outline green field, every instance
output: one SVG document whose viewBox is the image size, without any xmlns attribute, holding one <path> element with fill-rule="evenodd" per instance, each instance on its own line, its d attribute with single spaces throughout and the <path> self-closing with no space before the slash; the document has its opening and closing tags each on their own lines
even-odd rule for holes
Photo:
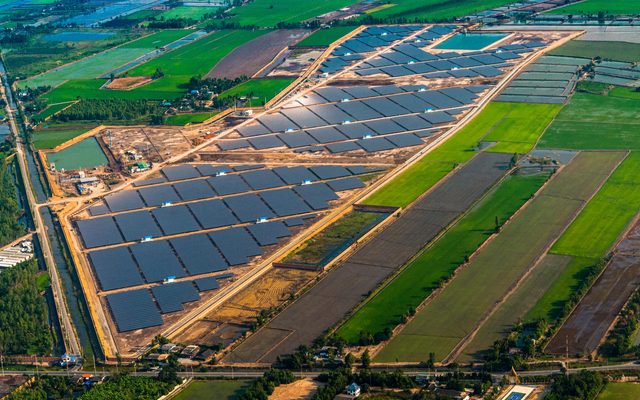
<svg viewBox="0 0 640 400">
<path fill-rule="evenodd" d="M 353 31 L 356 28 L 352 26 L 346 26 L 342 27 L 334 27 L 326 29 L 320 29 L 314 32 L 314 33 L 298 43 L 296 46 L 301 47 L 312 46 L 323 47 L 331 45 L 332 43 Z"/>
<path fill-rule="evenodd" d="M 62 103 L 52 104 L 43 110 L 39 113 L 31 117 L 31 120 L 43 121 L 48 118 L 69 106 L 74 102 L 64 102 Z"/>
<path fill-rule="evenodd" d="M 516 148 L 522 149 L 531 147 L 535 140 L 527 127 L 524 134 L 517 132 L 512 132 L 508 129 L 513 122 L 506 123 L 493 134 L 494 129 L 502 124 L 503 120 L 514 110 L 519 115 L 530 119 L 526 112 L 531 105 L 527 104 L 505 103 L 492 102 L 483 111 L 445 142 L 422 158 L 364 201 L 364 204 L 404 207 L 412 202 L 451 171 L 455 165 L 466 162 L 475 155 L 478 142 L 490 138 L 492 134 L 503 139 L 516 140 L 522 140 L 522 143 L 510 142 L 497 149 L 512 150 Z M 547 112 L 546 117 L 548 118 L 552 108 L 542 107 Z M 540 134 L 540 127 L 535 125 L 536 136 Z"/>
<path fill-rule="evenodd" d="M 91 79 L 96 78 L 120 66 L 145 54 L 157 47 L 165 45 L 185 36 L 191 32 L 187 30 L 165 30 L 146 37 L 142 38 L 113 49 L 80 60 L 74 63 L 66 65 L 62 67 L 48 71 L 43 74 L 35 76 L 27 80 L 18 82 L 19 87 L 57 86 L 68 80 L 79 79 Z"/>
<path fill-rule="evenodd" d="M 605 255 L 640 207 L 640 158 L 640 153 L 633 152 L 627 157 L 588 204 L 559 240 L 552 248 L 550 252 L 583 257 L 599 258 Z"/>
<path fill-rule="evenodd" d="M 230 18 L 230 22 L 237 22 L 243 26 L 254 25 L 260 27 L 275 27 L 279 22 L 294 23 L 306 20 L 350 5 L 356 2 L 355 0 L 325 0 L 319 1 L 281 0 L 277 2 L 269 0 L 254 0 L 243 6 L 234 8 L 229 13 L 234 16 Z"/>
<path fill-rule="evenodd" d="M 416 19 L 430 21 L 452 20 L 456 17 L 462 17 L 476 12 L 502 6 L 512 2 L 508 0 L 425 0 L 417 2 L 414 0 L 392 0 L 389 7 L 383 8 L 370 14 L 374 17 L 379 18 L 385 18 L 391 20 L 401 18 L 412 20 Z"/>
<path fill-rule="evenodd" d="M 504 222 L 530 198 L 546 180 L 547 174 L 538 175 L 520 175 L 510 176 L 491 192 L 438 240 L 426 249 L 401 272 L 396 278 L 380 291 L 351 317 L 338 331 L 338 335 L 350 343 L 357 343 L 361 332 L 373 333 L 382 332 L 386 328 L 393 329 L 409 308 L 415 308 L 447 277 L 464 261 L 464 257 L 473 253 L 495 230 L 495 217 Z"/>
<path fill-rule="evenodd" d="M 504 226 L 499 234 L 480 251 L 463 270 L 429 303 L 407 325 L 376 357 L 378 362 L 405 361 L 424 361 L 430 352 L 434 352 L 438 361 L 447 356 L 461 339 L 466 336 L 482 317 L 490 309 L 507 293 L 530 266 L 561 233 L 584 203 L 589 198 L 619 161 L 623 154 L 613 153 L 582 153 L 577 156 L 509 223 Z"/>
<path fill-rule="evenodd" d="M 295 80 L 291 78 L 265 78 L 263 79 L 252 79 L 245 82 L 220 94 L 220 98 L 231 97 L 252 97 L 250 98 L 256 100 L 251 102 L 251 106 L 263 105 L 274 97 L 292 83 Z"/>
<path fill-rule="evenodd" d="M 637 0 L 617 0 L 613 1 L 609 0 L 587 0 L 572 4 L 549 11 L 549 13 L 562 14 L 596 14 L 601 11 L 602 11 L 608 14 L 636 14 L 640 13 L 640 5 Z"/>
<path fill-rule="evenodd" d="M 503 115 L 500 121 L 492 127 L 491 131 L 485 136 L 483 140 L 489 142 L 499 142 L 486 151 L 497 152 L 525 154 L 532 150 L 542 133 L 562 107 L 561 105 L 551 104 L 504 103 L 491 103 L 489 106 L 493 112 L 497 112 Z"/>
<path fill-rule="evenodd" d="M 190 123 L 193 124 L 197 123 L 201 123 L 214 116 L 218 113 L 215 112 L 204 112 L 200 113 L 181 114 L 169 116 L 165 121 L 165 125 L 176 125 L 183 126 Z"/>
<path fill-rule="evenodd" d="M 640 384 L 634 383 L 615 383 L 611 382 L 606 385 L 604 390 L 598 395 L 597 400 L 623 400 L 634 399 L 640 398 Z"/>
<path fill-rule="evenodd" d="M 32 140 L 35 148 L 38 149 L 51 149 L 75 137 L 84 133 L 93 128 L 93 126 L 87 127 L 59 127 L 37 130 L 33 132 Z"/>
<path fill-rule="evenodd" d="M 266 31 L 232 30 L 220 30 L 193 42 L 145 63 L 129 71 L 128 76 L 152 76 L 157 69 L 161 69 L 164 76 L 148 84 L 130 91 L 132 93 L 148 91 L 173 92 L 183 93 L 185 89 L 184 85 L 188 83 L 191 77 L 198 76 L 203 77 L 224 57 L 237 47 L 267 32 Z"/>
<path fill-rule="evenodd" d="M 626 98 L 603 96 L 580 92 L 574 94 L 569 104 L 562 109 L 548 128 L 538 144 L 538 148 L 581 149 L 590 149 L 594 150 L 605 149 L 640 149 L 640 136 L 637 132 L 640 128 L 640 100 Z"/>
<path fill-rule="evenodd" d="M 159 91 L 149 90 L 144 87 L 130 91 L 118 90 L 100 89 L 106 81 L 99 79 L 91 79 L 89 80 L 71 80 L 66 82 L 49 92 L 40 97 L 44 99 L 51 104 L 72 101 L 79 98 L 88 99 L 127 99 L 134 100 L 138 99 L 159 100 L 173 100 L 181 95 L 174 91 Z"/>
<path fill-rule="evenodd" d="M 238 398 L 248 386 L 250 382 L 243 380 L 194 380 L 183 390 L 177 394 L 173 399 L 178 400 L 233 400 Z"/>
<path fill-rule="evenodd" d="M 586 58 L 591 58 L 600 57 L 604 59 L 631 62 L 640 61 L 640 44 L 636 43 L 609 41 L 595 41 L 573 40 L 549 52 L 549 54 L 553 55 Z"/>
<path fill-rule="evenodd" d="M 206 14 L 214 14 L 218 8 L 217 7 L 201 6 L 203 7 L 191 6 L 179 6 L 172 9 L 163 12 L 158 16 L 159 18 L 170 19 L 182 18 L 198 20 L 202 19 Z"/>
<path fill-rule="evenodd" d="M 482 354 L 492 348 L 493 343 L 509 334 L 514 326 L 525 313 L 529 311 L 551 286 L 553 281 L 561 274 L 572 258 L 568 256 L 547 255 L 535 268 L 527 278 L 519 287 L 496 311 L 482 326 L 460 356 L 456 361 L 465 363 L 482 360 Z"/>
</svg>

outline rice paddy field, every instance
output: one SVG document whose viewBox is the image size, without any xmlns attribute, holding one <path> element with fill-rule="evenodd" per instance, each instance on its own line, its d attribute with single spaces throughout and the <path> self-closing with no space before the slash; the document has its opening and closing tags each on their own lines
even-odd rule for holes
<svg viewBox="0 0 640 400">
<path fill-rule="evenodd" d="M 550 55 L 586 58 L 591 58 L 600 57 L 604 59 L 629 62 L 634 62 L 640 59 L 640 44 L 636 43 L 623 42 L 601 41 L 573 40 L 549 52 Z"/>
<path fill-rule="evenodd" d="M 209 14 L 213 14 L 217 11 L 217 7 L 202 6 L 203 7 L 195 6 L 179 6 L 172 9 L 163 12 L 157 17 L 167 19 L 172 19 L 181 18 L 198 20 L 202 19 L 205 15 Z"/>
<path fill-rule="evenodd" d="M 548 177 L 547 173 L 536 175 L 510 175 L 438 239 L 420 254 L 392 281 L 381 289 L 352 316 L 337 332 L 340 337 L 351 343 L 357 343 L 361 332 L 374 334 L 395 327 L 405 313 L 411 308 L 415 308 L 446 278 L 460 265 L 464 263 L 465 256 L 469 256 L 488 238 L 495 232 L 495 219 L 506 221 L 541 187 Z"/>
<path fill-rule="evenodd" d="M 252 79 L 241 84 L 224 92 L 220 96 L 221 98 L 230 97 L 245 97 L 253 99 L 251 106 L 263 105 L 274 97 L 292 83 L 295 80 L 291 78 L 264 78 L 262 79 Z"/>
<path fill-rule="evenodd" d="M 434 352 L 438 360 L 444 359 L 456 346 L 511 289 L 531 266 L 561 234 L 587 200 L 598 188 L 623 157 L 623 153 L 586 153 L 578 155 L 525 207 L 472 259 L 467 267 L 459 272 L 445 288 L 432 300 L 376 355 L 375 360 L 380 362 L 405 361 L 424 361 L 430 352 Z"/>
<path fill-rule="evenodd" d="M 596 14 L 601 11 L 602 11 L 608 14 L 636 14 L 640 13 L 640 4 L 634 0 L 618 0 L 614 1 L 604 0 L 586 0 L 563 7 L 550 10 L 549 13 L 562 14 Z"/>
<path fill-rule="evenodd" d="M 251 381 L 243 380 L 194 380 L 183 390 L 174 397 L 177 400 L 212 400 L 234 400 L 239 398 L 249 385 Z"/>
<path fill-rule="evenodd" d="M 116 48 L 85 58 L 73 63 L 51 70 L 18 83 L 20 88 L 29 87 L 49 86 L 55 87 L 69 80 L 80 79 L 92 79 L 102 75 L 159 47 L 166 45 L 187 35 L 192 32 L 186 30 L 164 30 L 151 35 L 125 44 Z"/>
<path fill-rule="evenodd" d="M 532 149 L 547 125 L 560 109 L 559 105 L 538 105 L 515 103 L 492 102 L 478 115 L 450 138 L 365 200 L 363 203 L 369 204 L 405 207 L 445 176 L 457 165 L 466 162 L 477 153 L 477 146 L 480 141 L 499 141 L 488 151 L 512 153 L 525 153 Z"/>
<path fill-rule="evenodd" d="M 389 7 L 381 7 L 378 11 L 370 13 L 373 17 L 393 20 L 394 18 L 423 19 L 430 21 L 436 21 L 447 20 L 472 14 L 476 12 L 501 6 L 511 3 L 509 0 L 468 0 L 464 1 L 450 0 L 428 0 L 417 2 L 413 0 L 394 0 Z"/>
<path fill-rule="evenodd" d="M 598 395 L 597 400 L 623 400 L 635 398 L 640 398 L 640 384 L 634 383 L 617 383 L 610 382 L 606 386 L 604 390 Z"/>
<path fill-rule="evenodd" d="M 325 47 L 330 45 L 341 38 L 353 31 L 356 27 L 348 26 L 342 27 L 335 27 L 324 29 L 319 29 L 309 36 L 301 41 L 295 46 L 299 47 Z"/>
<path fill-rule="evenodd" d="M 236 7 L 230 13 L 234 16 L 230 18 L 230 22 L 236 22 L 243 26 L 253 25 L 264 28 L 275 27 L 279 22 L 292 23 L 303 21 L 350 5 L 356 2 L 355 0 L 325 0 L 321 1 L 299 0 L 283 0 L 276 2 L 269 0 L 255 0 L 242 7 Z"/>
<path fill-rule="evenodd" d="M 39 150 L 47 149 L 51 149 L 75 137 L 84 133 L 93 128 L 93 126 L 85 127 L 69 127 L 62 126 L 58 127 L 52 127 L 45 129 L 36 130 L 32 135 L 32 139 L 34 147 Z"/>
<path fill-rule="evenodd" d="M 173 99 L 181 95 L 174 91 L 148 90 L 143 87 L 135 90 L 123 91 L 125 90 L 117 90 L 101 89 L 106 81 L 102 79 L 89 79 L 87 80 L 71 80 L 42 95 L 41 98 L 45 99 L 49 104 L 53 104 L 77 100 L 78 98 L 87 99 L 143 99 L 156 100 Z"/>
<path fill-rule="evenodd" d="M 640 100 L 628 98 L 611 97 L 579 92 L 574 94 L 570 102 L 557 115 L 540 140 L 538 147 L 545 148 L 594 150 L 603 149 L 640 149 L 640 137 L 637 133 L 640 126 Z"/>
<path fill-rule="evenodd" d="M 201 123 L 212 117 L 218 113 L 212 112 L 205 112 L 201 113 L 181 114 L 169 116 L 165 121 L 165 125 L 177 125 L 182 126 L 191 123 Z"/>
<path fill-rule="evenodd" d="M 164 76 L 148 84 L 130 91 L 130 93 L 149 91 L 172 92 L 184 93 L 185 89 L 184 85 L 194 76 L 204 76 L 219 61 L 237 47 L 267 32 L 265 31 L 233 30 L 220 30 L 193 42 L 145 63 L 129 71 L 128 76 L 152 76 L 158 68 L 163 71 Z"/>
</svg>

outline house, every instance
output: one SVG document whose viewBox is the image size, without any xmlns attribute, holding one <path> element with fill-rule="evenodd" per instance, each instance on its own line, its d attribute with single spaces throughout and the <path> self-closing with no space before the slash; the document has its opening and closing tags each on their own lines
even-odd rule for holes
<svg viewBox="0 0 640 400">
<path fill-rule="evenodd" d="M 439 388 L 435 390 L 436 394 L 455 400 L 470 400 L 469 396 L 466 392 L 462 391 L 447 389 L 441 389 Z"/>
<path fill-rule="evenodd" d="M 172 343 L 168 343 L 161 346 L 160 349 L 162 352 L 167 353 L 173 352 L 177 346 L 177 345 Z"/>
<path fill-rule="evenodd" d="M 189 359 L 193 359 L 200 351 L 200 347 L 196 345 L 189 345 L 185 347 L 181 353 L 181 356 L 185 357 Z"/>
<path fill-rule="evenodd" d="M 359 385 L 358 386 L 355 382 L 353 383 L 352 383 L 346 387 L 346 393 L 351 396 L 357 397 L 360 395 L 361 391 L 361 389 Z"/>
</svg>

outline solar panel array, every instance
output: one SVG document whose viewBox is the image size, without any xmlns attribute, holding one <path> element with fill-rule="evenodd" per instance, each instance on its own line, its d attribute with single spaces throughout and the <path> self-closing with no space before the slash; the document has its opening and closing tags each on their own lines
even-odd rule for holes
<svg viewBox="0 0 640 400">
<path fill-rule="evenodd" d="M 509 85 L 496 99 L 495 101 L 558 104 L 563 104 L 574 89 L 578 78 L 578 71 L 585 65 L 591 61 L 589 59 L 546 55 L 540 58 L 530 66 L 514 80 Z"/>
<path fill-rule="evenodd" d="M 259 151 L 264 148 L 253 145 L 255 139 L 267 137 L 277 139 L 279 147 L 292 149 L 296 152 L 323 151 L 338 153 L 353 151 L 375 152 L 422 145 L 421 138 L 430 136 L 455 120 L 455 116 L 470 107 L 487 87 L 482 85 L 428 90 L 424 85 L 402 86 L 389 85 L 383 86 L 325 87 L 317 89 L 289 103 L 280 111 L 259 117 L 251 124 L 237 129 L 237 135 L 248 138 L 245 145 Z M 223 145 L 227 140 L 217 143 L 222 151 L 228 148 Z M 313 127 L 309 127 L 310 115 L 315 115 Z"/>
<path fill-rule="evenodd" d="M 632 63 L 612 61 L 599 61 L 594 67 L 594 76 L 588 79 L 594 82 L 637 88 L 640 87 L 640 68 Z"/>
<path fill-rule="evenodd" d="M 252 257 L 263 254 L 263 247 L 277 244 L 280 239 L 291 235 L 290 227 L 304 224 L 303 220 L 268 220 L 275 218 L 285 218 L 305 214 L 304 218 L 314 217 L 313 212 L 329 208 L 329 202 L 339 198 L 336 192 L 360 188 L 365 185 L 356 175 L 377 172 L 382 169 L 360 166 L 345 167 L 334 165 L 279 167 L 268 169 L 255 168 L 233 174 L 214 177 L 201 176 L 200 172 L 208 169 L 203 166 L 186 165 L 179 169 L 172 169 L 167 178 L 169 182 L 143 188 L 145 189 L 164 188 L 153 193 L 159 193 L 185 183 L 202 182 L 210 185 L 211 180 L 235 177 L 252 192 L 229 195 L 218 198 L 197 200 L 184 204 L 129 211 L 76 221 L 86 248 L 95 249 L 87 254 L 101 290 L 107 291 L 163 281 L 169 278 L 179 278 L 219 272 L 233 266 L 248 263 Z M 231 184 L 225 191 L 237 192 Z"/>
</svg>

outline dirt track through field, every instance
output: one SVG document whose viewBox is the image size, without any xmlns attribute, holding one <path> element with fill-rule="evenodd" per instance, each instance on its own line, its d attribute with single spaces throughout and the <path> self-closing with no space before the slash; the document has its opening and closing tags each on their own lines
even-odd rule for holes
<svg viewBox="0 0 640 400">
<path fill-rule="evenodd" d="M 299 30 L 277 30 L 258 37 L 236 48 L 215 65 L 213 69 L 205 76 L 208 78 L 228 78 L 232 79 L 244 75 L 251 77 L 272 61 L 276 55 L 286 47 L 294 45 L 308 35 L 308 30 L 297 29 Z"/>
<path fill-rule="evenodd" d="M 339 266 L 262 329 L 241 344 L 225 358 L 226 362 L 244 363 L 257 362 L 274 362 L 278 356 L 291 353 L 301 344 L 308 345 L 326 330 L 337 323 L 373 289 L 402 266 L 442 230 L 474 203 L 507 172 L 511 154 L 481 153 L 420 199 L 384 230 L 359 248 Z"/>
<path fill-rule="evenodd" d="M 565 354 L 568 348 L 569 355 L 572 356 L 577 354 L 586 355 L 595 351 L 613 323 L 622 307 L 633 293 L 640 285 L 640 223 L 637 223 L 627 236 L 617 247 L 614 256 L 604 271 L 546 347 L 545 351 L 552 354 Z"/>
</svg>

